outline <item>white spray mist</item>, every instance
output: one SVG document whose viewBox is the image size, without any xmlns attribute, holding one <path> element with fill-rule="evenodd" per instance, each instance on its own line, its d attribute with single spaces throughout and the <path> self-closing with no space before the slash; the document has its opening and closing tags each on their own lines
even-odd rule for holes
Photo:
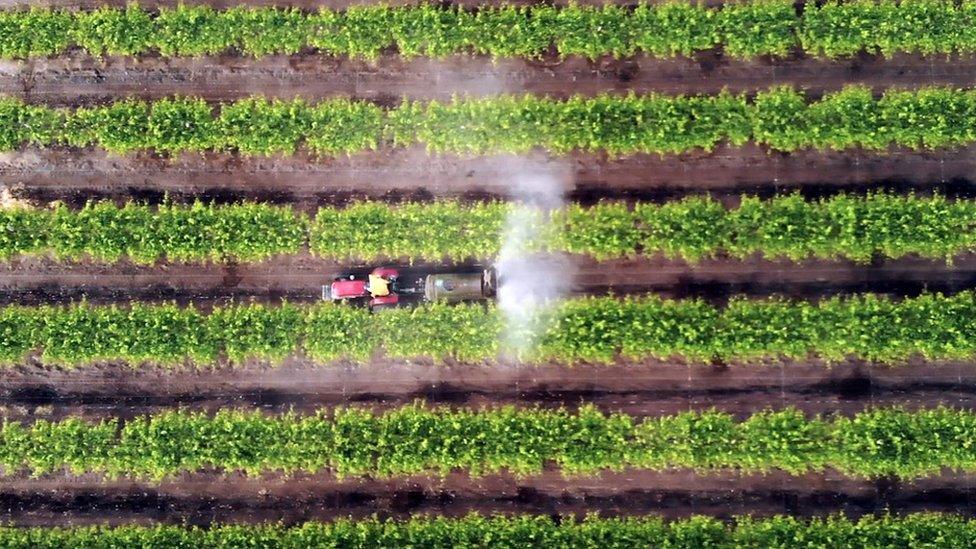
<svg viewBox="0 0 976 549">
<path fill-rule="evenodd" d="M 512 196 L 518 203 L 507 216 L 500 255 L 496 263 L 499 282 L 498 301 L 505 322 L 503 347 L 509 358 L 518 359 L 532 349 L 544 328 L 542 316 L 569 291 L 574 274 L 572 264 L 563 257 L 539 253 L 538 245 L 544 235 L 550 216 L 564 206 L 564 178 L 554 173 L 536 173 L 518 178 L 511 187 Z"/>
</svg>

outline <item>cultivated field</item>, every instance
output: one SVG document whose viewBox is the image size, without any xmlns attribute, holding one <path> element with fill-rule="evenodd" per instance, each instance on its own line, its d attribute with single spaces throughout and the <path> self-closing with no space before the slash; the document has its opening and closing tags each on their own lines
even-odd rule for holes
<svg viewBox="0 0 976 549">
<path fill-rule="evenodd" d="M 0 513 L 2 546 L 265 546 L 744 547 L 975 546 L 976 535 L 976 2 L 969 0 L 795 2 L 783 0 L 541 3 L 301 1 L 121 2 L 0 0 Z M 362 300 L 323 302 L 323 285 L 385 265 L 399 267 L 402 279 L 496 267 L 500 286 L 486 303 L 424 303 L 373 311 Z"/>
</svg>

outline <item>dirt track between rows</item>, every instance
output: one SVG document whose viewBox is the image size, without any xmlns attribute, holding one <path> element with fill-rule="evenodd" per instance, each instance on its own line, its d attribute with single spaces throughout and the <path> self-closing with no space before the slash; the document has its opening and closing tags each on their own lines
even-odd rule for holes
<svg viewBox="0 0 976 549">
<path fill-rule="evenodd" d="M 96 150 L 34 149 L 0 154 L 0 183 L 31 196 L 82 201 L 93 196 L 160 199 L 167 192 L 187 196 L 247 198 L 308 205 L 360 198 L 510 197 L 514 181 L 555 177 L 569 198 L 586 202 L 605 197 L 630 196 L 643 199 L 667 198 L 694 191 L 727 193 L 788 191 L 807 187 L 819 192 L 885 187 L 929 189 L 951 186 L 971 195 L 976 172 L 976 146 L 936 152 L 896 150 L 883 154 L 854 151 L 830 152 L 802 151 L 792 154 L 772 153 L 754 145 L 739 148 L 720 146 L 715 151 L 663 156 L 643 154 L 614 159 L 599 154 L 579 153 L 560 158 L 537 152 L 525 155 L 493 155 L 478 157 L 427 154 L 422 148 L 388 149 L 336 158 L 314 158 L 301 154 L 291 157 L 250 158 L 229 154 L 187 154 L 171 159 L 146 154 L 121 157 Z"/>
<path fill-rule="evenodd" d="M 976 84 L 976 57 L 896 55 L 888 59 L 869 55 L 833 62 L 799 56 L 787 59 L 742 61 L 725 58 L 720 52 L 709 51 L 690 58 L 662 59 L 642 56 L 626 59 L 547 58 L 542 60 L 504 59 L 460 55 L 441 59 L 405 59 L 394 54 L 371 62 L 311 53 L 293 56 L 273 56 L 257 59 L 236 55 L 199 58 L 94 58 L 80 51 L 55 58 L 0 62 L 0 94 L 17 97 L 29 102 L 73 106 L 107 102 L 130 96 L 149 100 L 174 95 L 194 95 L 213 101 L 228 101 L 255 95 L 315 100 L 339 96 L 394 104 L 402 98 L 448 100 L 454 95 L 483 96 L 505 93 L 530 93 L 561 97 L 607 93 L 713 94 L 725 89 L 735 92 L 753 92 L 777 84 L 789 84 L 805 89 L 812 98 L 849 84 L 865 84 L 878 90 L 939 85 L 968 88 Z"/>
<path fill-rule="evenodd" d="M 508 404 L 519 406 L 572 407 L 589 402 L 606 411 L 618 411 L 641 417 L 717 408 L 743 418 L 762 409 L 792 406 L 810 414 L 853 414 L 871 406 L 897 405 L 912 409 L 944 405 L 976 410 L 976 362 L 934 363 L 917 360 L 897 366 L 878 366 L 855 360 L 831 365 L 818 361 L 712 365 L 674 361 L 651 361 L 610 365 L 521 365 L 503 361 L 489 364 L 438 364 L 422 360 L 403 361 L 378 358 L 367 364 L 320 364 L 295 356 L 278 366 L 254 363 L 237 367 L 191 368 L 172 369 L 105 363 L 68 371 L 28 364 L 4 369 L 0 385 L 3 418 L 14 420 L 58 419 L 71 416 L 91 418 L 114 417 L 125 418 L 175 408 L 211 411 L 228 407 L 257 408 L 273 414 L 291 410 L 309 413 L 324 407 L 354 405 L 382 410 L 423 400 L 432 405 L 484 407 Z"/>
<path fill-rule="evenodd" d="M 945 475 L 912 483 L 883 479 L 868 481 L 850 479 L 833 472 L 792 477 L 776 472 L 763 476 L 742 476 L 735 474 L 696 475 L 688 471 L 660 472 L 626 471 L 566 480 L 555 470 L 521 480 L 498 474 L 474 480 L 463 474 L 452 474 L 443 479 L 417 477 L 392 480 L 357 479 L 337 481 L 327 475 L 250 479 L 238 476 L 190 475 L 158 486 L 130 481 L 103 482 L 93 477 L 6 481 L 0 491 L 0 519 L 19 525 L 63 525 L 67 516 L 73 525 L 96 524 L 161 523 L 207 525 L 219 522 L 280 522 L 288 524 L 345 517 L 366 518 L 372 516 L 402 518 L 425 513 L 459 517 L 471 512 L 579 515 L 598 511 L 607 517 L 653 513 L 671 519 L 702 513 L 724 519 L 743 514 L 763 515 L 788 514 L 804 517 L 844 512 L 852 516 L 883 512 L 900 513 L 924 510 L 952 512 L 967 516 L 974 516 L 974 477 L 967 475 Z"/>
<path fill-rule="evenodd" d="M 864 266 L 850 261 L 813 260 L 798 263 L 754 257 L 743 260 L 715 259 L 693 264 L 656 257 L 599 261 L 583 256 L 566 256 L 553 264 L 571 273 L 569 292 L 576 295 L 654 293 L 665 297 L 682 298 L 701 297 L 720 304 L 735 295 L 763 296 L 781 295 L 802 299 L 813 299 L 839 294 L 865 292 L 885 293 L 897 296 L 913 296 L 925 291 L 956 292 L 976 286 L 976 254 L 964 254 L 954 259 L 953 264 L 917 258 L 878 261 Z M 138 265 L 125 262 L 110 265 L 87 262 L 62 262 L 46 258 L 17 258 L 0 264 L 0 303 L 39 304 L 66 303 L 84 298 L 93 303 L 124 303 L 132 300 L 192 302 L 200 307 L 227 300 L 274 302 L 284 299 L 294 302 L 312 302 L 320 299 L 321 287 L 343 272 L 372 267 L 317 258 L 306 253 L 293 256 L 283 256 L 259 263 L 229 264 L 176 264 Z M 446 267 L 415 264 L 417 272 Z"/>
</svg>

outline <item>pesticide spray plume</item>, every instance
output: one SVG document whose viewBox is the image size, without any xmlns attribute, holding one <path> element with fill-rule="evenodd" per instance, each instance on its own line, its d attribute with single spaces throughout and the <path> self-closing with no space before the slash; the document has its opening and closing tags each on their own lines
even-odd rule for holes
<svg viewBox="0 0 976 549">
<path fill-rule="evenodd" d="M 538 244 L 545 235 L 550 217 L 564 207 L 564 196 L 569 170 L 559 170 L 547 165 L 543 171 L 534 166 L 513 182 L 509 192 L 516 203 L 506 218 L 500 255 L 496 263 L 499 284 L 497 298 L 504 319 L 503 346 L 508 358 L 517 360 L 528 352 L 538 340 L 544 327 L 544 315 L 569 292 L 574 275 L 572 264 L 564 257 L 539 253 Z"/>
</svg>

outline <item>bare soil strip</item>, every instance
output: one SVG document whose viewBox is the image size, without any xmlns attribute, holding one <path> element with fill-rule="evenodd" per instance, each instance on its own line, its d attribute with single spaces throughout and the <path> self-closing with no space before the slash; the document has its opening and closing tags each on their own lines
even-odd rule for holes
<svg viewBox="0 0 976 549">
<path fill-rule="evenodd" d="M 282 522 L 289 525 L 311 520 L 328 520 L 342 517 L 367 518 L 374 515 L 404 519 L 423 513 L 459 517 L 474 511 L 485 513 L 526 513 L 576 515 L 599 511 L 603 516 L 624 516 L 654 513 L 673 519 L 701 513 L 724 519 L 743 514 L 765 515 L 784 514 L 805 517 L 844 512 L 852 516 L 883 512 L 944 511 L 969 516 L 976 515 L 973 476 L 944 475 L 911 484 L 883 479 L 868 481 L 850 479 L 833 472 L 792 477 L 776 471 L 764 476 L 741 476 L 734 474 L 696 475 L 687 471 L 663 472 L 625 471 L 586 478 L 565 479 L 555 470 L 520 480 L 507 475 L 491 475 L 477 480 L 457 473 L 442 479 L 415 477 L 391 480 L 357 479 L 337 481 L 326 475 L 291 478 L 247 478 L 239 476 L 190 475 L 158 486 L 128 481 L 104 482 L 95 478 L 79 477 L 6 481 L 0 492 L 0 519 L 21 526 L 38 526 L 100 524 L 164 523 L 206 526 L 217 522 Z"/>
<path fill-rule="evenodd" d="M 213 101 L 230 101 L 257 94 L 285 98 L 300 97 L 315 100 L 343 95 L 393 105 L 403 98 L 448 100 L 455 95 L 484 96 L 505 93 L 531 93 L 561 97 L 607 93 L 633 93 L 710 94 L 725 89 L 735 92 L 750 92 L 777 84 L 789 84 L 806 89 L 812 98 L 850 84 L 862 83 L 880 90 L 893 87 L 908 89 L 934 85 L 969 87 L 976 85 L 976 57 L 924 56 L 900 54 L 887 59 L 865 54 L 848 60 L 828 61 L 799 56 L 781 60 L 760 59 L 748 61 L 732 60 L 715 51 L 704 52 L 692 58 L 661 59 L 643 56 L 626 59 L 604 58 L 593 62 L 577 57 L 562 59 L 551 57 L 543 60 L 505 59 L 458 55 L 442 59 L 419 58 L 408 60 L 392 53 L 373 62 L 309 53 L 293 56 L 273 56 L 256 59 L 239 55 L 197 58 L 123 57 L 94 58 L 79 50 L 57 58 L 0 62 L 0 94 L 19 97 L 29 102 L 73 106 L 107 102 L 129 96 L 151 99 L 175 95 L 194 95 Z"/>
<path fill-rule="evenodd" d="M 107 362 L 69 371 L 32 364 L 4 369 L 0 384 L 0 416 L 30 422 L 37 419 L 130 417 L 175 408 L 214 411 L 226 407 L 257 408 L 269 412 L 311 412 L 324 407 L 355 405 L 381 410 L 423 400 L 432 405 L 480 407 L 507 404 L 519 406 L 575 407 L 589 402 L 606 411 L 620 411 L 638 417 L 676 414 L 688 410 L 721 409 L 742 418 L 764 409 L 792 406 L 811 414 L 853 414 L 871 406 L 896 405 L 914 409 L 944 405 L 976 410 L 976 362 L 926 362 L 920 359 L 898 366 L 881 366 L 858 361 L 828 364 L 818 361 L 712 365 L 674 361 L 624 362 L 612 365 L 522 365 L 504 361 L 488 364 L 435 363 L 420 360 L 402 361 L 376 357 L 368 364 L 336 363 L 325 365 L 294 356 L 278 366 L 256 363 L 208 368 L 161 368 Z"/>
<path fill-rule="evenodd" d="M 228 195 L 262 199 L 268 197 L 307 206 L 357 198 L 507 197 L 518 178 L 555 177 L 570 197 L 592 200 L 629 194 L 638 198 L 666 197 L 692 191 L 731 192 L 785 192 L 812 186 L 816 192 L 884 187 L 928 189 L 946 187 L 972 190 L 976 178 L 976 146 L 946 151 L 916 151 L 894 150 L 886 154 L 870 154 L 854 150 L 837 152 L 803 151 L 791 154 L 771 153 L 756 146 L 720 147 L 711 153 L 703 151 L 679 155 L 636 155 L 615 159 L 599 154 L 579 153 L 559 158 L 542 153 L 465 157 L 427 154 L 422 148 L 388 149 L 335 158 L 316 158 L 300 154 L 292 157 L 249 158 L 231 154 L 187 154 L 171 159 L 145 154 L 122 157 L 95 150 L 35 149 L 0 154 L 0 184 L 36 194 L 46 192 L 50 198 L 100 196 L 158 197 L 163 193 L 203 196 Z"/>
<path fill-rule="evenodd" d="M 735 295 L 761 296 L 782 295 L 805 300 L 858 292 L 884 293 L 899 296 L 914 296 L 925 291 L 956 292 L 976 286 L 976 253 L 955 257 L 952 266 L 937 260 L 910 258 L 877 261 L 865 266 L 848 261 L 815 260 L 796 263 L 786 260 L 766 260 L 759 258 L 706 260 L 694 265 L 660 257 L 598 261 L 584 256 L 566 256 L 565 265 L 572 273 L 570 292 L 578 295 L 601 294 L 640 294 L 652 292 L 665 297 L 680 298 L 701 297 L 720 304 Z M 131 301 L 173 301 L 206 307 L 226 301 L 313 302 L 320 299 L 321 287 L 343 273 L 364 271 L 374 265 L 346 264 L 302 254 L 275 258 L 262 263 L 228 264 L 174 264 L 138 265 L 126 262 L 111 264 L 61 262 L 50 258 L 24 257 L 0 263 L 0 303 L 30 305 L 67 303 L 84 299 L 94 303 L 127 303 Z M 449 268 L 443 265 L 420 264 L 413 265 L 418 273 Z M 394 259 L 384 263 L 399 264 Z"/>
</svg>

